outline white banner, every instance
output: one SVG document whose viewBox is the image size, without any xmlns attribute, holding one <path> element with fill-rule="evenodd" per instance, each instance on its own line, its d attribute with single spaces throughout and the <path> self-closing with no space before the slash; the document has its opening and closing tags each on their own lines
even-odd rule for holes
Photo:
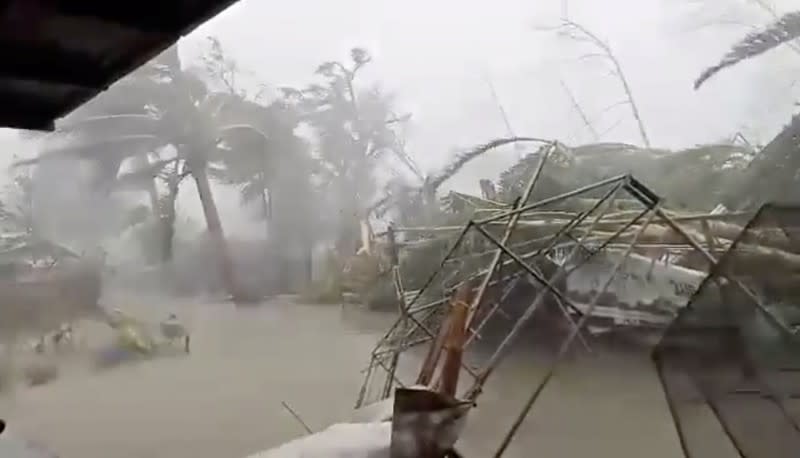
<svg viewBox="0 0 800 458">
<path fill-rule="evenodd" d="M 668 323 L 680 308 L 686 305 L 706 275 L 704 272 L 670 264 L 663 261 L 654 261 L 650 258 L 636 254 L 630 254 L 611 281 L 604 295 L 599 300 L 594 315 L 613 319 L 615 323 L 636 325 L 645 323 L 662 325 Z M 567 295 L 578 304 L 587 303 L 600 291 L 611 275 L 614 267 L 623 254 L 609 252 L 597 254 L 570 273 L 566 280 Z"/>
</svg>

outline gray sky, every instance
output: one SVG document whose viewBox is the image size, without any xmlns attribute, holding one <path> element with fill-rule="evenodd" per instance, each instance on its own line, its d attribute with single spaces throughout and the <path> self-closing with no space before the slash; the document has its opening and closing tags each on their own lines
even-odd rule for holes
<svg viewBox="0 0 800 458">
<path fill-rule="evenodd" d="M 507 132 L 482 75 L 488 70 L 516 133 L 580 143 L 591 141 L 558 81 L 563 78 L 602 132 L 620 122 L 602 140 L 640 143 L 635 124 L 624 105 L 602 113 L 623 96 L 617 81 L 607 76 L 608 65 L 597 59 L 577 59 L 593 49 L 563 41 L 535 27 L 556 24 L 563 8 L 560 0 L 427 0 L 390 1 L 386 0 L 295 0 L 277 5 L 261 0 L 242 0 L 187 38 L 182 48 L 191 56 L 209 35 L 217 36 L 235 59 L 261 81 L 279 86 L 303 84 L 321 61 L 344 57 L 351 46 L 366 46 L 374 55 L 373 76 L 397 96 L 399 106 L 414 113 L 409 141 L 414 156 L 426 170 L 442 164 L 453 147 L 474 145 Z M 746 0 L 583 0 L 568 2 L 568 15 L 607 41 L 615 51 L 628 78 L 654 146 L 677 148 L 717 140 L 742 130 L 750 136 L 766 139 L 787 120 L 794 106 L 784 93 L 790 81 L 780 67 L 791 59 L 800 60 L 788 51 L 778 51 L 720 74 L 699 91 L 692 90 L 692 82 L 704 67 L 716 62 L 735 40 L 748 29 L 731 25 L 698 29 L 694 26 L 719 19 L 763 24 L 769 17 Z M 493 177 L 514 158 L 511 152 L 475 163 L 455 184 L 473 186 L 478 177 Z M 800 5 L 796 0 L 773 3 L 780 12 Z M 775 97 L 756 102 L 773 92 Z"/>
<path fill-rule="evenodd" d="M 468 147 L 507 133 L 483 76 L 489 73 L 516 133 L 577 143 L 593 141 L 558 81 L 565 80 L 600 132 L 607 131 L 601 140 L 641 143 L 629 111 L 623 105 L 604 112 L 623 97 L 618 81 L 608 76 L 608 64 L 597 58 L 578 59 L 595 48 L 569 43 L 535 27 L 557 24 L 564 2 L 557 0 L 405 0 L 296 0 L 278 3 L 261 0 L 242 0 L 181 41 L 181 51 L 187 58 L 197 57 L 212 34 L 249 74 L 248 81 L 275 86 L 302 85 L 311 80 L 313 71 L 321 61 L 347 57 L 349 47 L 365 46 L 375 57 L 370 76 L 396 95 L 399 110 L 413 113 L 409 134 L 410 152 L 425 170 L 433 170 L 447 160 L 454 147 Z M 769 15 L 749 0 L 572 0 L 568 6 L 569 16 L 607 41 L 615 52 L 630 83 L 653 146 L 677 148 L 718 140 L 740 130 L 755 141 L 766 141 L 788 120 L 795 107 L 786 90 L 798 91 L 800 84 L 792 88 L 792 74 L 800 74 L 800 57 L 784 48 L 718 74 L 699 91 L 692 90 L 692 82 L 706 66 L 716 63 L 733 42 L 747 32 L 747 24 L 759 25 L 769 21 Z M 512 149 L 475 161 L 450 185 L 473 191 L 479 178 L 494 178 L 516 158 Z M 251 225 L 238 208 L 222 204 L 228 228 Z M 3 131 L 9 148 L 23 152 L 32 148 Z M 772 2 L 778 12 L 800 8 L 800 0 Z M 699 28 L 714 21 L 742 23 Z M 236 198 L 230 192 L 220 192 L 223 203 Z M 186 203 L 193 213 L 199 214 L 197 203 Z"/>
</svg>

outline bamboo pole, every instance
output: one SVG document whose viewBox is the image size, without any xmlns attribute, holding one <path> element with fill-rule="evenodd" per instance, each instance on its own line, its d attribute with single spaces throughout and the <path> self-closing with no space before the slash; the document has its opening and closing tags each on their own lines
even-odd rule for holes
<svg viewBox="0 0 800 458">
<path fill-rule="evenodd" d="M 443 324 L 440 328 L 423 361 L 416 383 L 420 385 L 429 385 L 432 379 L 447 337 L 448 332 L 452 318 L 452 313 L 448 313 Z M 471 291 L 468 284 L 464 284 L 459 289 L 454 296 L 452 300 L 453 305 L 467 302 Z"/>
<path fill-rule="evenodd" d="M 450 324 L 446 341 L 444 347 L 444 359 L 439 381 L 440 388 L 438 391 L 451 397 L 455 397 L 459 380 L 460 370 L 463 364 L 463 355 L 465 347 L 467 334 L 468 319 L 470 307 L 466 301 L 454 301 L 452 307 Z M 465 289 L 469 290 L 468 285 Z"/>
</svg>

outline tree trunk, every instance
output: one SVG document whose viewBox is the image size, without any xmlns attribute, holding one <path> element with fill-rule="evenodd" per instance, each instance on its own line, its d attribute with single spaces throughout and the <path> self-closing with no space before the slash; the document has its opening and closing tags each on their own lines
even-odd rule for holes
<svg viewBox="0 0 800 458">
<path fill-rule="evenodd" d="M 261 192 L 261 202 L 262 210 L 264 218 L 264 224 L 265 246 L 269 245 L 270 238 L 270 234 L 271 210 L 271 205 L 272 203 L 271 194 L 268 199 L 267 193 L 266 189 Z"/>
<path fill-rule="evenodd" d="M 155 183 L 152 179 L 148 184 L 147 190 L 150 202 L 152 212 L 157 219 L 159 216 L 160 210 L 158 194 Z"/>
<path fill-rule="evenodd" d="M 166 264 L 172 261 L 174 253 L 174 235 L 176 214 L 175 205 L 177 194 L 177 186 L 174 187 L 170 186 L 168 195 L 165 201 L 159 220 L 159 229 L 162 243 L 161 258 L 162 263 Z"/>
<path fill-rule="evenodd" d="M 191 172 L 196 184 L 198 193 L 202 206 L 207 225 L 207 229 L 217 255 L 220 272 L 223 282 L 228 293 L 232 296 L 234 301 L 237 302 L 243 298 L 235 280 L 232 258 L 225 238 L 217 208 L 214 201 L 206 171 L 204 167 L 192 167 Z"/>
<path fill-rule="evenodd" d="M 290 231 L 286 219 L 289 214 L 282 198 L 284 194 L 278 195 L 274 188 L 268 191 L 269 195 L 262 193 L 262 204 L 265 217 L 265 232 L 268 255 L 274 258 L 270 261 L 278 267 L 273 271 L 275 275 L 273 279 L 277 292 L 282 294 L 291 293 L 290 283 L 291 283 L 289 256 L 290 245 L 289 240 Z"/>
<path fill-rule="evenodd" d="M 314 280 L 313 270 L 314 272 L 313 262 L 314 264 L 313 255 L 313 243 L 305 237 L 302 253 L 303 259 L 303 279 L 304 284 L 309 284 Z"/>
</svg>

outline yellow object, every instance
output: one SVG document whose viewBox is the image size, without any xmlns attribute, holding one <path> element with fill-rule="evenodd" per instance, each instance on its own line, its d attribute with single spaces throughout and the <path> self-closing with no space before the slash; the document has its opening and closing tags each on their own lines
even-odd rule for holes
<svg viewBox="0 0 800 458">
<path fill-rule="evenodd" d="M 131 322 L 127 322 L 121 324 L 117 329 L 117 338 L 118 342 L 123 348 L 141 353 L 149 354 L 154 350 L 155 346 L 153 339 L 142 328 L 135 323 Z"/>
</svg>

